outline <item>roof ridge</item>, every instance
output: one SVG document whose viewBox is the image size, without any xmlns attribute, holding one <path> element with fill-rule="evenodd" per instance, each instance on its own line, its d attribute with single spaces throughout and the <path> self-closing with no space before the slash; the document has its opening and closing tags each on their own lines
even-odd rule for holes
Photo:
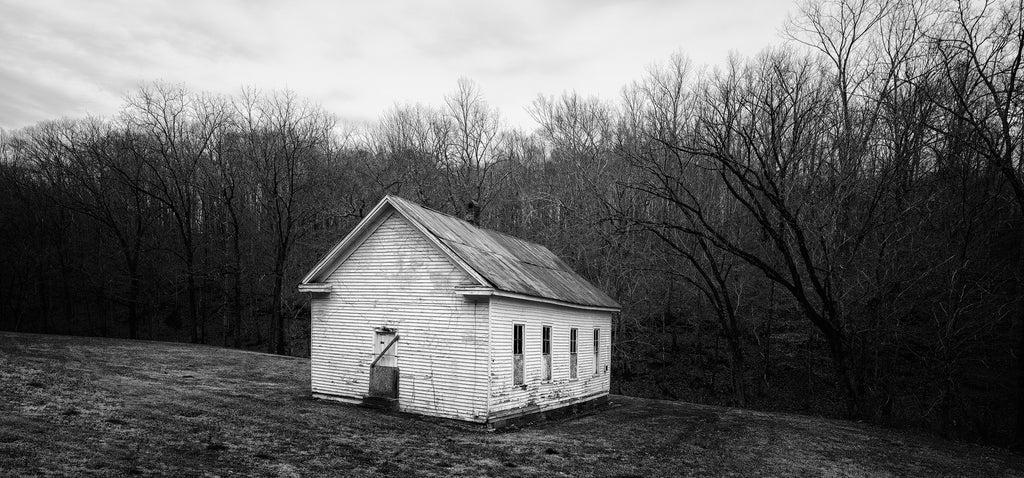
<svg viewBox="0 0 1024 478">
<path fill-rule="evenodd" d="M 546 246 L 533 241 L 529 241 L 498 230 L 474 224 L 466 220 L 455 215 L 444 212 L 402 197 L 397 195 L 387 194 L 386 197 L 397 199 L 409 204 L 434 213 L 455 219 L 472 227 L 486 232 L 498 234 L 508 238 L 527 243 L 541 246 L 550 251 Z M 470 245 L 459 241 L 459 243 L 469 246 Z"/>
<path fill-rule="evenodd" d="M 619 309 L 620 305 L 603 291 L 588 281 L 545 245 L 499 231 L 479 226 L 457 216 L 434 209 L 396 195 L 387 194 L 381 204 L 387 204 L 411 221 L 438 246 L 479 281 L 488 284 L 497 289 L 537 297 L 557 300 L 566 303 Z"/>
</svg>

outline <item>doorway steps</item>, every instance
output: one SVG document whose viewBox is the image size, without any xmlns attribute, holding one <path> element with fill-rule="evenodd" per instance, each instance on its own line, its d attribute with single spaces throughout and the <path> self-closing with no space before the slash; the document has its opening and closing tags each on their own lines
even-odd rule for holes
<svg viewBox="0 0 1024 478">
<path fill-rule="evenodd" d="M 360 406 L 368 408 L 392 411 L 398 411 L 398 399 L 394 398 L 378 396 L 365 396 L 360 404 Z"/>
</svg>

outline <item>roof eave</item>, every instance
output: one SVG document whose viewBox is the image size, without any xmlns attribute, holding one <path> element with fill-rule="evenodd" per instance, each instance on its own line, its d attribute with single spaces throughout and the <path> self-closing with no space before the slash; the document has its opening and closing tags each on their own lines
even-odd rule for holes
<svg viewBox="0 0 1024 478">
<path fill-rule="evenodd" d="M 577 309 L 615 313 L 621 311 L 621 307 L 612 307 L 597 305 L 580 304 L 554 299 L 540 297 L 524 294 L 500 290 L 489 287 L 467 286 L 460 286 L 455 288 L 455 293 L 466 297 L 477 298 L 494 296 L 555 305 Z"/>
<path fill-rule="evenodd" d="M 329 294 L 332 290 L 332 285 L 328 283 L 303 283 L 298 285 L 298 291 L 306 293 Z"/>
</svg>

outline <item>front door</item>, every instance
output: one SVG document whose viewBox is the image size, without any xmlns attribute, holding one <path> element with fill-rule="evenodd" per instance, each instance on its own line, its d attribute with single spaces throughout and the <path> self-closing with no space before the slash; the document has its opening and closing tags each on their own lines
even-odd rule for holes
<svg viewBox="0 0 1024 478">
<path fill-rule="evenodd" d="M 369 387 L 369 395 L 378 397 L 397 398 L 398 394 L 398 372 L 397 357 L 398 337 L 395 331 L 376 331 L 374 338 L 374 358 L 371 364 Z"/>
</svg>

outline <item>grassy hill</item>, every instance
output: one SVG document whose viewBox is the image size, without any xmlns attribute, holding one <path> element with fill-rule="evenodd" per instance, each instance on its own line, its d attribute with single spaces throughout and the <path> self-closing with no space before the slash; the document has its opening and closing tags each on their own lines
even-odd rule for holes
<svg viewBox="0 0 1024 478">
<path fill-rule="evenodd" d="M 967 445 L 842 421 L 613 396 L 610 408 L 582 416 L 509 431 L 491 432 L 467 424 L 384 413 L 310 398 L 308 360 L 186 344 L 4 333 L 0 331 L 0 475 L 204 475 L 301 476 L 326 475 L 379 476 L 752 476 L 1024 476 L 1024 457 L 1004 450 Z"/>
</svg>

